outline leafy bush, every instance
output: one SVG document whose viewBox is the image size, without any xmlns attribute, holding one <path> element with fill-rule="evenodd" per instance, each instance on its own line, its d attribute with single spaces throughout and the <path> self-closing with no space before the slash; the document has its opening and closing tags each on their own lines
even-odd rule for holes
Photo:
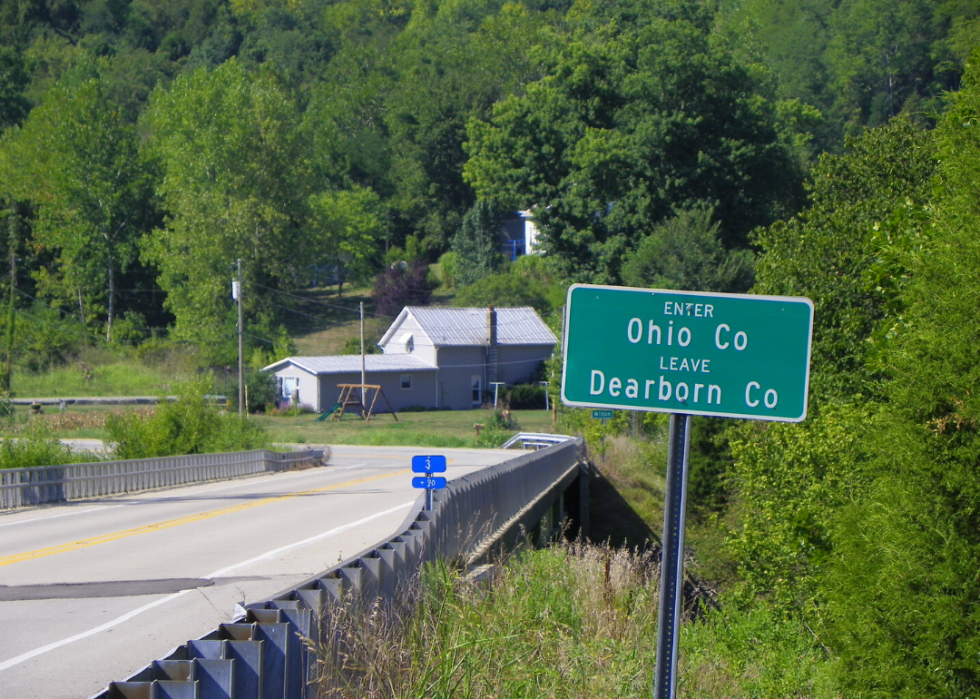
<svg viewBox="0 0 980 699">
<path fill-rule="evenodd" d="M 132 311 L 118 317 L 114 322 L 112 328 L 112 342 L 125 345 L 138 345 L 150 336 L 150 331 L 145 317 L 139 312 Z"/>
<path fill-rule="evenodd" d="M 361 350 L 360 337 L 356 336 L 347 338 L 340 353 L 342 355 L 359 355 Z M 380 350 L 377 345 L 378 338 L 365 336 L 364 349 L 365 354 L 378 354 Z"/>
<path fill-rule="evenodd" d="M 248 367 L 245 371 L 245 382 L 247 389 L 247 412 L 252 413 L 270 409 L 276 405 L 278 398 L 277 381 L 274 373 Z M 237 374 L 228 395 L 226 406 L 229 412 L 238 412 L 238 386 Z"/>
<path fill-rule="evenodd" d="M 71 316 L 64 316 L 58 311 L 36 301 L 29 310 L 17 316 L 15 334 L 15 361 L 18 366 L 32 372 L 40 372 L 63 362 L 85 344 L 86 340 L 85 330 L 78 320 Z"/>
<path fill-rule="evenodd" d="M 510 390 L 510 405 L 512 409 L 544 409 L 545 393 L 544 387 L 536 384 L 520 384 L 513 386 Z"/>
<path fill-rule="evenodd" d="M 210 386 L 204 379 L 184 383 L 177 388 L 177 401 L 162 400 L 153 413 L 148 416 L 132 413 L 110 415 L 106 421 L 106 429 L 118 459 L 128 459 L 254 449 L 266 447 L 269 441 L 263 429 L 233 413 L 221 414 L 215 405 L 204 398 Z"/>
<path fill-rule="evenodd" d="M 484 278 L 468 286 L 461 288 L 453 301 L 453 305 L 461 307 L 482 307 L 491 305 L 501 307 L 531 306 L 541 313 L 548 312 L 551 308 L 547 296 L 547 290 L 541 282 L 508 274 L 496 274 Z"/>
<path fill-rule="evenodd" d="M 26 431 L 18 438 L 5 438 L 0 444 L 0 468 L 25 468 L 97 461 L 97 457 L 90 454 L 74 454 L 69 447 L 51 436 L 46 424 L 41 420 L 35 419 L 30 421 Z"/>
<path fill-rule="evenodd" d="M 519 425 L 510 415 L 510 411 L 494 410 L 489 415 L 476 440 L 476 446 L 483 448 L 497 448 L 509 439 L 513 430 L 519 429 Z"/>
<path fill-rule="evenodd" d="M 863 440 L 870 417 L 868 409 L 852 406 L 826 406 L 819 416 L 811 416 L 802 424 L 745 422 L 732 433 L 731 450 L 734 459 L 733 484 L 738 493 L 741 516 L 740 528 L 732 534 L 729 546 L 738 561 L 741 575 L 740 591 L 749 595 L 766 598 L 779 608 L 803 610 L 818 593 L 818 576 L 834 547 L 834 527 L 841 508 L 866 486 L 863 462 L 866 458 Z"/>
<path fill-rule="evenodd" d="M 453 289 L 457 287 L 459 278 L 458 257 L 457 253 L 450 251 L 443 254 L 438 260 L 440 281 L 446 288 Z"/>
<path fill-rule="evenodd" d="M 435 285 L 428 277 L 428 265 L 416 260 L 408 264 L 404 270 L 399 264 L 388 268 L 376 277 L 372 296 L 377 312 L 383 315 L 395 316 L 406 306 L 424 306 L 429 304 Z"/>
<path fill-rule="evenodd" d="M 463 217 L 461 228 L 452 239 L 452 250 L 456 255 L 458 282 L 463 285 L 472 284 L 492 274 L 500 267 L 504 259 L 500 251 L 500 245 L 502 241 L 501 228 L 501 216 L 489 202 L 480 200 Z"/>
</svg>

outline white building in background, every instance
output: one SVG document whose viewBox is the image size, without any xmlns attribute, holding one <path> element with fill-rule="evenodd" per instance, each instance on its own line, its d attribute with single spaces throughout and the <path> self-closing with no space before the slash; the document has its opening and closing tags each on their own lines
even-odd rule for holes
<svg viewBox="0 0 980 699">
<path fill-rule="evenodd" d="M 538 239 L 539 231 L 534 222 L 532 211 L 517 211 L 513 217 L 505 220 L 502 224 L 502 234 L 504 238 L 501 248 L 503 254 L 512 261 L 521 256 L 538 252 Z"/>
<path fill-rule="evenodd" d="M 463 409 L 481 406 L 494 381 L 512 385 L 529 379 L 542 362 L 552 355 L 558 340 L 531 307 L 489 308 L 406 307 L 399 314 L 378 343 L 384 354 L 365 355 L 365 383 L 380 386 L 395 411 L 410 407 Z M 298 401 L 321 413 L 333 406 L 341 393 L 338 384 L 361 384 L 360 355 L 291 357 L 264 367 L 277 375 L 282 399 L 291 400 L 298 394 Z"/>
</svg>

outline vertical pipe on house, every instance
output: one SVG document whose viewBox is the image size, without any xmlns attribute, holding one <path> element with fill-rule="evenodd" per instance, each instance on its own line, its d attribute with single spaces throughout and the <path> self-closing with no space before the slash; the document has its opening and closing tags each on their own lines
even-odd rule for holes
<svg viewBox="0 0 980 699">
<path fill-rule="evenodd" d="M 487 384 L 489 385 L 498 380 L 497 343 L 497 313 L 495 307 L 489 305 L 488 309 L 487 320 L 488 328 L 487 332 L 488 340 Z"/>
</svg>

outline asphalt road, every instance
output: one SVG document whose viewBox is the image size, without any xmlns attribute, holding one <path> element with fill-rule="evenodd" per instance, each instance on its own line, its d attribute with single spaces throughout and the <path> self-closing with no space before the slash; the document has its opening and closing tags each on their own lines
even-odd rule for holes
<svg viewBox="0 0 980 699">
<path fill-rule="evenodd" d="M 446 454 L 450 479 L 522 454 L 518 451 L 350 447 L 333 447 L 328 467 L 220 482 L 131 496 L 0 513 L 0 698 L 82 699 L 96 693 L 113 680 L 121 680 L 173 648 L 230 620 L 236 605 L 265 599 L 396 533 L 420 491 L 411 489 L 410 456 L 421 453 Z"/>
</svg>

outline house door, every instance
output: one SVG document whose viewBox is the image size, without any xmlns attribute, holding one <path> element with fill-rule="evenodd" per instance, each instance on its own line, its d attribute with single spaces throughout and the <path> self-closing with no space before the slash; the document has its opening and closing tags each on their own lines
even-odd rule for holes
<svg viewBox="0 0 980 699">
<path fill-rule="evenodd" d="M 472 405 L 478 406 L 482 404 L 482 378 L 478 375 L 471 376 L 471 401 Z"/>
</svg>

